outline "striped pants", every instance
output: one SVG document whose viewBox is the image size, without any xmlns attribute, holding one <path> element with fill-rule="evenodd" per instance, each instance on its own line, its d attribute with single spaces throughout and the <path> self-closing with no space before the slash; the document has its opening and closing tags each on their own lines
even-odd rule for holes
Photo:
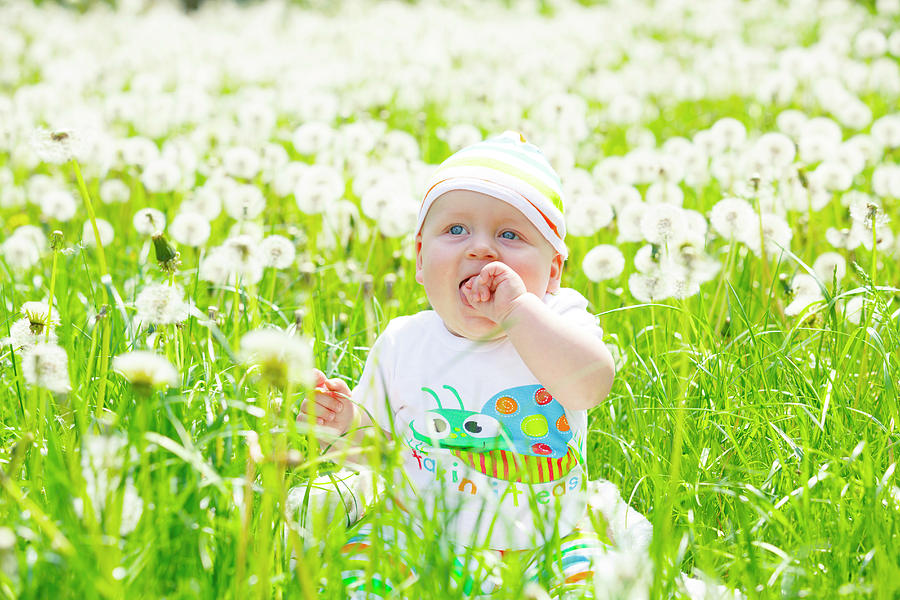
<svg viewBox="0 0 900 600">
<path fill-rule="evenodd" d="M 520 597 L 529 585 L 539 584 L 555 599 L 572 592 L 574 597 L 593 597 L 592 579 L 595 567 L 611 547 L 603 535 L 598 535 L 587 518 L 580 528 L 544 548 L 511 551 L 477 550 L 453 546 L 411 522 L 410 516 L 401 510 L 382 511 L 374 520 L 372 513 L 355 525 L 347 542 L 342 549 L 343 565 L 341 576 L 345 597 L 357 599 L 421 597 L 424 590 L 420 586 L 427 577 L 431 586 L 452 591 L 434 597 L 488 598 L 502 590 L 510 597 Z"/>
</svg>

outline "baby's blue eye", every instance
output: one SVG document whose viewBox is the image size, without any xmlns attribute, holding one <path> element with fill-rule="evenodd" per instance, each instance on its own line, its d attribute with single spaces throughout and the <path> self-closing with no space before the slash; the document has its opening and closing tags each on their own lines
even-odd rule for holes
<svg viewBox="0 0 900 600">
<path fill-rule="evenodd" d="M 459 225 L 452 225 L 449 230 L 450 233 L 454 235 L 459 235 L 463 234 L 465 230 L 464 230 L 463 226 Z"/>
<path fill-rule="evenodd" d="M 505 231 L 500 234 L 502 238 L 512 240 L 517 239 L 519 238 L 518 234 L 512 231 Z"/>
</svg>

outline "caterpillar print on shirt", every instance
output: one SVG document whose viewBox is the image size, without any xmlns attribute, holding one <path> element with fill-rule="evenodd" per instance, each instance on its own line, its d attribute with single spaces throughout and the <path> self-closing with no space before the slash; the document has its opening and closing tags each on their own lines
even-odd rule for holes
<svg viewBox="0 0 900 600">
<path fill-rule="evenodd" d="M 541 385 L 527 385 L 504 389 L 489 399 L 479 412 L 465 410 L 458 393 L 452 386 L 444 385 L 454 396 L 461 408 L 444 408 L 436 391 L 424 386 L 421 390 L 430 395 L 438 406 L 410 425 L 415 438 L 432 446 L 447 449 L 463 461 L 487 475 L 509 481 L 543 482 L 558 479 L 577 464 L 577 453 L 568 445 L 573 436 L 562 405 Z"/>
</svg>

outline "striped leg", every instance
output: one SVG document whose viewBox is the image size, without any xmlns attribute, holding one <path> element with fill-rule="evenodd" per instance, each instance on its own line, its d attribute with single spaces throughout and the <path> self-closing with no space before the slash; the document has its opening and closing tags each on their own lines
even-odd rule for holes
<svg viewBox="0 0 900 600">
<path fill-rule="evenodd" d="M 370 522 L 361 523 L 342 549 L 344 560 L 344 568 L 341 572 L 341 578 L 348 597 L 355 599 L 374 599 L 387 597 L 392 591 L 398 581 L 404 581 L 414 575 L 414 571 L 403 559 L 407 545 L 406 537 L 403 532 L 389 524 Z M 391 579 L 392 574 L 396 579 Z"/>
</svg>

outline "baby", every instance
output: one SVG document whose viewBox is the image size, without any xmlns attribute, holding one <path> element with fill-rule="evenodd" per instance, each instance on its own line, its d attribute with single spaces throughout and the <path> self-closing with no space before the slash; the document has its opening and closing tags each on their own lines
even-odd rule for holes
<svg viewBox="0 0 900 600">
<path fill-rule="evenodd" d="M 585 522 L 585 445 L 588 411 L 609 394 L 615 367 L 595 317 L 586 310 L 587 301 L 574 290 L 559 288 L 566 252 L 561 180 L 540 151 L 517 133 L 509 132 L 458 151 L 441 164 L 433 176 L 419 212 L 415 241 L 417 281 L 423 285 L 432 310 L 393 319 L 372 347 L 359 383 L 352 392 L 340 378 L 328 379 L 316 370 L 317 393 L 301 407 L 301 420 L 312 413 L 317 423 L 342 433 L 372 425 L 401 446 L 403 472 L 391 483 L 393 511 L 409 523 L 441 515 L 444 536 L 457 548 L 489 548 L 504 556 L 511 551 L 538 549 L 554 538 L 559 543 L 562 584 L 590 578 L 590 554 L 601 542 L 578 527 Z M 349 547 L 366 547 L 366 538 L 395 539 L 389 524 L 362 524 Z M 344 580 L 353 584 L 353 573 L 345 574 Z M 380 581 L 382 591 L 391 583 Z"/>
</svg>

